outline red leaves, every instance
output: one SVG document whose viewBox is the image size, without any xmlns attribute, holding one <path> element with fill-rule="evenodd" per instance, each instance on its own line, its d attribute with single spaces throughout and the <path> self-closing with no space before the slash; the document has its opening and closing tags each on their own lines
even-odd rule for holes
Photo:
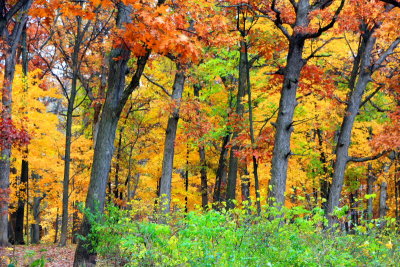
<svg viewBox="0 0 400 267">
<path fill-rule="evenodd" d="M 24 145 L 29 144 L 30 140 L 30 136 L 29 135 L 25 129 L 17 129 L 13 123 L 14 122 L 10 119 L 0 119 L 0 149 L 6 148 L 10 148 L 12 146 L 20 146 Z"/>
</svg>

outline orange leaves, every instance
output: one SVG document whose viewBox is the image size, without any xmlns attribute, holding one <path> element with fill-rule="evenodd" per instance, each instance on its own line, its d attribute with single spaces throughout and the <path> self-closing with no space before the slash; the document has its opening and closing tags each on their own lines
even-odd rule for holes
<svg viewBox="0 0 400 267">
<path fill-rule="evenodd" d="M 360 22 L 365 21 L 368 27 L 372 27 L 376 23 L 384 19 L 386 15 L 384 11 L 384 5 L 381 1 L 369 0 L 350 0 L 347 4 L 338 20 L 339 27 L 344 30 L 356 32 L 360 30 Z"/>
</svg>

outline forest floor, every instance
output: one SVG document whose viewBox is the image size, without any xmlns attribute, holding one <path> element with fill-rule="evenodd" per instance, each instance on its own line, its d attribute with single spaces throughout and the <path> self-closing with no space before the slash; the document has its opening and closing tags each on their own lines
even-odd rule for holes
<svg viewBox="0 0 400 267">
<path fill-rule="evenodd" d="M 58 247 L 57 244 L 40 244 L 38 245 L 31 245 L 27 246 L 23 245 L 13 246 L 6 248 L 0 248 L 0 267 L 7 266 L 11 263 L 15 265 L 13 266 L 20 267 L 31 266 L 32 262 L 39 261 L 43 258 L 46 267 L 68 267 L 72 266 L 74 255 L 75 249 L 75 245 L 69 245 L 66 247 Z"/>
</svg>

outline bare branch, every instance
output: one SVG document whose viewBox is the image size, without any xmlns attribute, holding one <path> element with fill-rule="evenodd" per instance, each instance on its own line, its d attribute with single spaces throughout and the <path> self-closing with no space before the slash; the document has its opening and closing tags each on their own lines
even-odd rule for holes
<svg viewBox="0 0 400 267">
<path fill-rule="evenodd" d="M 394 50 L 400 43 L 400 37 L 398 37 L 389 47 L 379 58 L 376 62 L 377 63 L 373 64 L 372 69 L 371 71 L 373 72 L 382 67 L 383 62 L 385 61 L 388 56 L 392 54 Z"/>
<path fill-rule="evenodd" d="M 395 0 L 379 0 L 388 4 L 390 4 L 396 7 L 400 7 L 400 2 L 399 2 Z"/>
<path fill-rule="evenodd" d="M 120 103 L 119 111 L 122 111 L 124 105 L 132 92 L 139 86 L 140 79 L 143 73 L 146 64 L 151 52 L 150 50 L 147 50 L 145 55 L 138 57 L 137 62 L 137 67 L 135 72 L 130 83 L 129 84 L 123 91 Z M 160 3 L 161 0 L 159 0 Z"/>
<path fill-rule="evenodd" d="M 350 157 L 348 158 L 348 162 L 362 162 L 374 160 L 379 158 L 383 156 L 389 152 L 391 152 L 386 150 L 387 151 L 384 151 L 378 154 L 372 156 L 366 157 Z"/>
<path fill-rule="evenodd" d="M 332 41 L 334 40 L 343 39 L 343 37 L 333 37 L 329 39 L 325 42 L 315 50 L 305 59 L 304 58 L 304 63 L 307 63 L 311 58 L 316 57 L 322 57 L 324 56 L 319 56 L 315 54 L 317 53 L 321 50 L 328 44 Z"/>
<path fill-rule="evenodd" d="M 165 87 L 158 83 L 153 80 L 146 75 L 144 73 L 143 75 L 148 81 L 161 89 L 162 89 L 163 92 L 169 96 L 171 96 L 171 95 Z"/>
<path fill-rule="evenodd" d="M 379 86 L 371 93 L 370 93 L 360 105 L 359 108 L 360 108 L 365 105 L 368 101 L 370 101 L 373 96 L 381 90 L 383 86 L 381 86 L 383 85 Z"/>
</svg>

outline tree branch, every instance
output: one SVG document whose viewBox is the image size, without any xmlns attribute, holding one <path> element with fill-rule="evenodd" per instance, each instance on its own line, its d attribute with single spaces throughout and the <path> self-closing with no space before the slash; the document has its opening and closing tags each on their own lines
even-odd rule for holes
<svg viewBox="0 0 400 267">
<path fill-rule="evenodd" d="M 158 83 L 154 81 L 145 74 L 143 74 L 143 75 L 148 81 L 161 89 L 162 89 L 163 92 L 169 96 L 171 96 L 171 95 L 165 87 Z"/>
<path fill-rule="evenodd" d="M 313 33 L 306 34 L 305 33 L 304 38 L 309 39 L 316 38 L 322 35 L 322 33 L 323 33 L 333 27 L 340 13 L 344 6 L 345 0 L 341 0 L 340 6 L 338 8 L 335 12 L 335 13 L 331 21 L 326 26 L 319 28 L 317 32 Z M 323 9 L 322 6 L 321 8 Z M 327 2 L 326 0 L 325 2 Z"/>
<path fill-rule="evenodd" d="M 382 67 L 383 62 L 385 61 L 388 56 L 392 54 L 395 48 L 399 45 L 400 41 L 400 37 L 398 37 L 389 47 L 379 58 L 376 62 L 372 67 L 372 72 L 373 72 Z"/>
<path fill-rule="evenodd" d="M 360 108 L 365 105 L 368 101 L 370 101 L 373 96 L 377 94 L 375 93 L 378 93 L 383 86 L 381 86 L 383 85 L 379 86 L 371 93 L 370 93 L 360 105 L 359 108 Z"/>
<path fill-rule="evenodd" d="M 130 83 L 129 84 L 124 90 L 122 94 L 121 101 L 120 100 L 118 111 L 121 112 L 127 100 L 131 94 L 139 85 L 140 79 L 143 73 L 146 64 L 149 57 L 152 51 L 148 49 L 145 55 L 143 56 L 138 57 L 137 63 L 137 67 L 135 72 Z"/>
<path fill-rule="evenodd" d="M 350 157 L 348 158 L 348 162 L 363 162 L 377 159 L 383 156 L 389 152 L 391 152 L 386 150 L 387 151 L 384 151 L 380 153 L 373 156 L 365 157 Z"/>
<path fill-rule="evenodd" d="M 304 58 L 304 63 L 307 63 L 310 59 L 314 57 L 319 57 L 315 55 L 317 54 L 315 53 L 317 53 L 333 40 L 343 39 L 343 37 L 333 37 L 329 39 L 326 42 L 320 46 L 315 50 L 305 59 Z"/>
</svg>

